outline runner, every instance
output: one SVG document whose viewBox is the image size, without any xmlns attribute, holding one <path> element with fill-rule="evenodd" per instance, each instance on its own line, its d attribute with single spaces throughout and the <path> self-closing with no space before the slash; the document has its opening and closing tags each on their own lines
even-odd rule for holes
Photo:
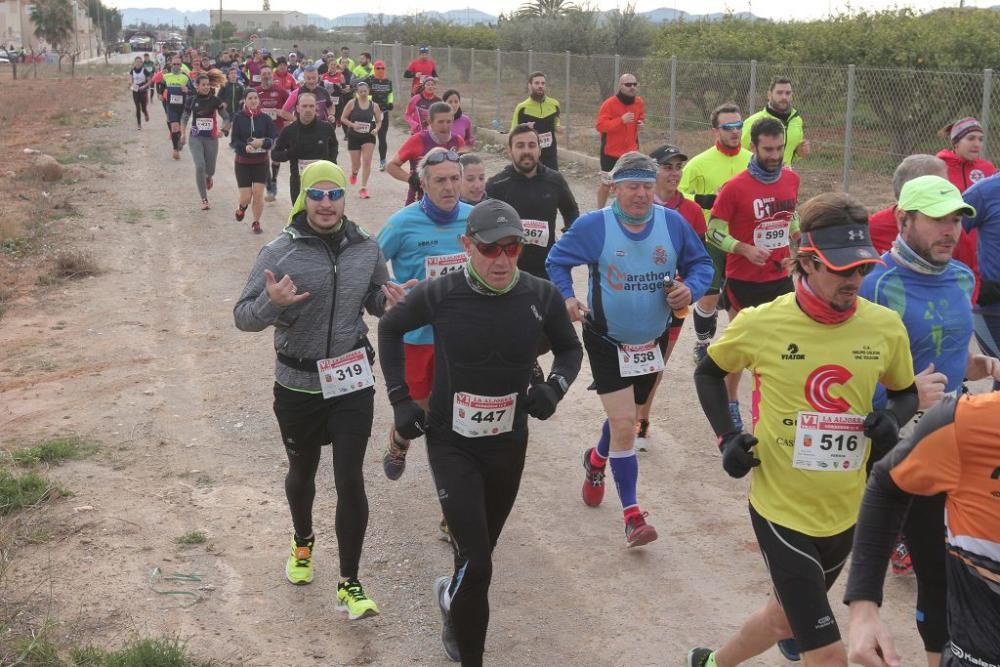
<svg viewBox="0 0 1000 667">
<path fill-rule="evenodd" d="M 289 93 L 295 89 L 298 85 L 294 77 L 289 71 L 289 67 L 288 60 L 284 57 L 279 57 L 277 61 L 273 76 L 274 83 Z"/>
<path fill-rule="evenodd" d="M 262 79 L 260 71 L 266 64 L 260 51 L 254 48 L 251 58 L 247 60 L 245 67 L 246 78 L 249 83 L 248 85 L 255 88 L 261 84 Z"/>
<path fill-rule="evenodd" d="M 389 124 L 388 112 L 394 109 L 394 96 L 392 80 L 386 76 L 386 70 L 384 60 L 375 60 L 373 68 L 373 73 L 369 79 L 371 96 L 373 100 L 379 107 L 383 114 L 383 120 L 377 135 L 380 160 L 380 171 L 385 171 L 387 156 L 387 135 Z"/>
<path fill-rule="evenodd" d="M 975 215 L 975 210 L 965 204 L 957 188 L 940 176 L 923 176 L 908 181 L 902 188 L 897 215 L 900 232 L 890 252 L 883 255 L 884 267 L 879 267 L 865 278 L 859 293 L 862 297 L 896 311 L 907 329 L 920 397 L 920 410 L 926 410 L 948 395 L 961 395 L 964 391 L 963 379 L 976 380 L 1000 374 L 1000 362 L 984 355 L 970 355 L 969 347 L 973 331 L 971 297 L 975 277 L 964 264 L 952 259 L 961 231 L 962 215 Z M 944 575 L 945 563 L 944 543 L 939 539 L 928 542 L 920 539 L 922 525 L 941 525 L 943 521 L 943 497 L 914 499 L 903 530 L 904 539 L 893 552 L 891 560 L 894 573 L 917 571 L 917 625 L 931 664 L 939 664 L 941 647 L 947 642 Z M 880 386 L 873 405 L 883 407 L 886 392 Z"/>
<path fill-rule="evenodd" d="M 350 56 L 350 49 L 346 46 L 342 46 L 340 49 L 340 55 L 336 60 L 337 65 L 339 65 L 344 73 L 349 77 L 356 65 L 355 61 Z"/>
<path fill-rule="evenodd" d="M 316 96 L 311 93 L 302 93 L 297 99 L 296 120 L 288 124 L 281 132 L 271 150 L 271 160 L 279 163 L 290 162 L 289 182 L 290 196 L 293 203 L 297 200 L 300 190 L 300 175 L 309 164 L 319 160 L 327 160 L 336 164 L 338 147 L 333 125 L 318 120 L 316 109 Z"/>
<path fill-rule="evenodd" d="M 260 98 L 260 108 L 263 113 L 270 117 L 279 133 L 284 127 L 286 120 L 290 121 L 294 119 L 292 112 L 283 110 L 289 96 L 288 90 L 274 83 L 272 68 L 265 66 L 260 69 L 261 84 L 256 88 Z M 281 165 L 272 161 L 269 166 L 269 172 L 265 195 L 265 201 L 275 201 L 277 194 L 277 176 Z"/>
<path fill-rule="evenodd" d="M 362 52 L 359 56 L 358 64 L 352 68 L 350 73 L 353 79 L 363 79 L 371 77 L 373 74 L 373 67 L 371 63 L 371 54 L 367 52 Z"/>
<path fill-rule="evenodd" d="M 155 75 L 159 68 L 156 61 L 152 59 L 150 53 L 144 53 L 143 60 L 143 69 L 146 75 L 146 80 L 151 84 L 153 76 Z M 148 85 L 147 88 L 148 93 L 147 98 L 147 104 L 154 100 L 154 89 L 152 85 Z"/>
<path fill-rule="evenodd" d="M 168 126 L 169 127 L 173 151 L 172 157 L 176 160 L 180 160 L 180 152 L 187 139 L 181 129 L 181 121 L 184 111 L 187 97 L 195 93 L 190 79 L 181 69 L 181 59 L 178 55 L 171 58 L 171 70 L 163 75 L 162 79 L 164 87 L 163 97 Z"/>
<path fill-rule="evenodd" d="M 773 118 L 780 122 L 784 129 L 785 137 L 785 145 L 783 160 L 785 166 L 791 167 L 796 158 L 806 158 L 810 152 L 810 142 L 805 139 L 802 116 L 792 105 L 793 92 L 791 79 L 783 76 L 776 76 L 771 79 L 768 91 L 766 104 L 764 108 L 745 119 L 743 126 L 741 143 L 743 148 L 751 150 L 751 130 L 755 123 L 764 118 Z"/>
<path fill-rule="evenodd" d="M 412 96 L 407 106 L 404 117 L 411 130 L 411 134 L 416 134 L 428 128 L 430 108 L 435 104 L 443 101 L 436 95 L 436 88 L 437 80 L 432 77 L 426 77 L 421 87 L 416 94 Z"/>
<path fill-rule="evenodd" d="M 187 98 L 185 111 L 181 124 L 185 133 L 190 119 L 191 127 L 189 149 L 195 165 L 195 175 L 196 183 L 201 199 L 201 210 L 209 210 L 210 207 L 206 192 L 212 188 L 218 153 L 218 138 L 219 130 L 217 114 L 221 114 L 225 103 L 214 94 L 209 74 L 198 74 L 196 81 L 196 94 Z"/>
<path fill-rule="evenodd" d="M 149 96 L 147 92 L 151 87 L 153 75 L 147 72 L 143 62 L 142 58 L 137 56 L 133 62 L 133 66 L 129 73 L 129 80 L 135 111 L 138 131 L 142 129 L 142 118 L 149 122 L 148 104 Z"/>
<path fill-rule="evenodd" d="M 691 200 L 683 196 L 677 189 L 684 170 L 684 165 L 688 158 L 677 147 L 670 145 L 662 145 L 651 152 L 650 156 L 658 165 L 654 195 L 654 203 L 677 212 L 685 219 L 703 242 L 706 232 L 705 218 L 701 208 Z M 657 375 L 646 401 L 638 406 L 636 426 L 636 449 L 641 452 L 649 451 L 652 443 L 649 433 L 652 404 L 663 374 L 662 370 Z M 686 315 L 684 311 L 672 311 L 666 335 L 659 340 L 665 365 L 670 357 L 682 330 Z"/>
<path fill-rule="evenodd" d="M 235 164 L 236 179 L 239 190 L 239 204 L 234 213 L 235 219 L 240 222 L 244 219 L 247 208 L 252 205 L 253 221 L 251 225 L 251 232 L 259 234 L 263 232 L 260 221 L 263 210 L 265 187 L 269 173 L 268 152 L 277 136 L 277 129 L 271 118 L 260 109 L 260 98 L 256 90 L 251 89 L 246 93 L 243 109 L 235 115 L 231 132 L 230 145 L 236 151 Z"/>
<path fill-rule="evenodd" d="M 329 92 L 320 83 L 320 76 L 315 66 L 310 65 L 305 68 L 302 85 L 290 93 L 284 105 L 283 110 L 290 113 L 295 110 L 298 95 L 307 92 L 311 93 L 315 96 L 317 105 L 316 110 L 318 120 L 324 122 L 332 120 L 331 113 L 335 113 L 335 105 Z"/>
<path fill-rule="evenodd" d="M 790 253 L 789 244 L 798 238 L 798 221 L 795 214 L 799 187 L 799 177 L 795 172 L 782 166 L 785 144 L 784 127 L 778 120 L 764 117 L 755 123 L 750 132 L 752 157 L 747 169 L 726 182 L 713 204 L 706 237 L 710 244 L 726 253 L 725 288 L 730 323 L 742 309 L 762 305 L 795 290 L 788 268 Z M 736 430 L 742 430 L 743 423 L 740 412 L 738 388 L 743 371 L 737 371 L 726 378 L 731 416 Z"/>
<path fill-rule="evenodd" d="M 707 222 L 710 218 L 715 199 L 722 186 L 735 175 L 745 170 L 752 156 L 751 152 L 739 146 L 743 124 L 738 106 L 731 103 L 724 103 L 714 109 L 710 117 L 715 145 L 692 158 L 686 166 L 678 189 L 685 195 L 691 198 L 702 207 Z M 707 347 L 716 333 L 718 315 L 717 309 L 725 275 L 726 254 L 711 244 L 707 244 L 708 252 L 712 259 L 715 267 L 714 279 L 705 296 L 692 307 L 696 342 L 694 349 L 694 358 L 696 363 L 704 359 Z"/>
<path fill-rule="evenodd" d="M 627 152 L 639 150 L 639 132 L 645 119 L 643 98 L 637 95 L 638 82 L 634 74 L 625 73 L 619 79 L 618 91 L 616 95 L 605 100 L 599 110 L 595 126 L 601 137 L 600 156 L 601 179 L 597 194 L 597 202 L 598 208 L 604 209 L 612 184 L 609 175 L 619 158 Z"/>
<path fill-rule="evenodd" d="M 513 130 L 516 126 L 526 123 L 538 133 L 541 150 L 541 163 L 550 169 L 558 170 L 558 157 L 557 136 L 563 132 L 560 123 L 560 106 L 557 100 L 546 95 L 546 75 L 540 71 L 535 71 L 528 76 L 528 87 L 529 97 L 515 107 L 510 129 Z"/>
<path fill-rule="evenodd" d="M 315 539 L 312 515 L 316 475 L 323 445 L 331 444 L 337 499 L 335 525 L 341 576 L 337 588 L 338 607 L 352 620 L 378 615 L 380 609 L 365 593 L 357 575 L 369 515 L 362 468 L 374 416 L 374 384 L 370 364 L 374 358 L 362 312 L 380 317 L 404 297 L 404 287 L 391 283 L 377 243 L 344 213 L 344 173 L 334 164 L 320 160 L 303 173 L 304 190 L 293 207 L 285 231 L 261 250 L 233 313 L 238 329 L 255 332 L 274 326 L 274 347 L 277 353 L 273 404 L 289 465 L 284 485 L 294 528 L 285 574 L 290 583 L 301 585 L 312 583 Z M 326 331 L 337 331 L 336 337 L 322 335 Z M 332 272 L 338 277 L 332 283 L 328 277 Z"/>
<path fill-rule="evenodd" d="M 918 401 L 905 329 L 895 312 L 856 297 L 863 277 L 881 260 L 870 245 L 865 208 L 847 194 L 827 193 L 811 199 L 800 208 L 802 236 L 793 268 L 798 277 L 795 293 L 783 295 L 761 306 L 747 309 L 734 319 L 694 372 L 700 402 L 718 439 L 724 471 L 738 479 L 753 471 L 749 500 L 751 521 L 775 592 L 718 651 L 696 647 L 687 654 L 688 667 L 728 667 L 741 664 L 793 635 L 802 650 L 805 665 L 847 665 L 847 656 L 826 594 L 847 560 L 869 460 L 877 460 L 896 444 L 899 427 L 914 415 Z M 755 376 L 754 435 L 736 429 L 729 412 L 725 375 L 746 368 Z M 886 408 L 873 410 L 872 397 L 879 381 L 889 390 Z"/>
<path fill-rule="evenodd" d="M 851 662 L 871 667 L 899 666 L 901 662 L 888 628 L 878 617 L 888 554 L 903 522 L 912 498 L 945 497 L 938 521 L 912 525 L 924 541 L 939 543 L 946 528 L 947 613 L 947 637 L 940 666 L 968 667 L 1000 664 L 1000 635 L 995 631 L 1000 625 L 1000 559 L 996 551 L 1000 540 L 1000 485 L 997 464 L 1000 454 L 1000 392 L 968 397 L 947 397 L 922 418 L 913 434 L 876 465 L 864 496 L 854 539 L 854 550 L 844 601 L 850 605 L 849 628 Z"/>
<path fill-rule="evenodd" d="M 408 138 L 387 165 L 387 173 L 397 180 L 408 183 L 409 187 L 406 200 L 407 205 L 417 200 L 420 189 L 420 183 L 417 167 L 419 160 L 435 147 L 441 147 L 451 151 L 458 151 L 464 147 L 464 140 L 451 132 L 453 121 L 453 113 L 447 104 L 439 101 L 429 109 L 430 123 L 428 128 Z M 410 162 L 409 172 L 402 169 L 403 162 Z"/>
<path fill-rule="evenodd" d="M 903 186 L 908 182 L 920 176 L 935 175 L 947 179 L 947 167 L 943 160 L 935 156 L 924 154 L 914 154 L 903 159 L 894 171 L 893 180 L 894 200 L 898 201 Z M 890 250 L 899 233 L 899 228 L 896 219 L 897 206 L 894 204 L 871 215 L 869 219 L 869 226 L 872 243 L 878 253 L 884 253 Z"/>
<path fill-rule="evenodd" d="M 466 147 L 471 151 L 475 146 L 475 131 L 470 117 L 463 114 L 461 107 L 461 97 L 459 91 L 452 89 L 448 89 L 443 95 L 442 100 L 450 106 L 454 112 L 454 120 L 452 132 L 463 138 Z"/>
<path fill-rule="evenodd" d="M 418 58 L 411 61 L 403 73 L 403 78 L 412 79 L 410 96 L 418 94 L 419 88 L 424 82 L 425 77 L 438 77 L 435 63 L 430 57 L 430 48 L 422 45 L 419 49 Z"/>
<path fill-rule="evenodd" d="M 232 119 L 236 112 L 242 107 L 243 99 L 245 95 L 245 87 L 238 81 L 239 71 L 237 67 L 231 67 L 227 72 L 227 81 L 217 96 L 224 102 L 224 108 L 221 114 L 225 122 L 222 131 L 225 136 L 228 136 L 232 125 Z"/>
<path fill-rule="evenodd" d="M 433 591 L 443 619 L 442 640 L 447 657 L 467 667 L 481 667 L 489 616 L 488 594 L 493 572 L 492 553 L 517 496 L 528 439 L 528 417 L 550 419 L 580 369 L 583 351 L 557 291 L 550 283 L 519 272 L 515 263 L 525 237 L 516 212 L 504 203 L 488 199 L 471 210 L 462 241 L 468 259 L 462 270 L 421 284 L 378 325 L 382 368 L 397 428 L 411 438 L 427 433 L 428 458 L 441 506 L 454 539 L 454 573 L 436 580 Z M 429 412 L 412 398 L 403 334 L 432 327 L 436 333 L 435 362 L 442 370 L 436 374 Z M 529 387 L 535 341 L 544 336 L 553 342 L 554 367 L 547 381 Z"/>
<path fill-rule="evenodd" d="M 361 172 L 361 188 L 358 196 L 363 199 L 369 199 L 367 187 L 377 134 L 384 119 L 378 106 L 369 96 L 370 87 L 366 80 L 362 80 L 357 83 L 355 97 L 345 104 L 341 117 L 341 122 L 348 131 L 348 147 L 351 159 L 351 168 L 350 185 L 356 185 L 359 168 Z"/>
<path fill-rule="evenodd" d="M 626 547 L 638 547 L 657 539 L 656 529 L 646 521 L 637 501 L 638 461 L 634 447 L 637 406 L 644 403 L 662 365 L 659 342 L 667 328 L 671 310 L 680 310 L 701 295 L 711 279 L 711 262 L 700 239 L 680 215 L 653 204 L 657 165 L 650 157 L 631 151 L 620 158 L 611 173 L 616 199 L 610 207 L 582 215 L 550 249 L 545 267 L 566 301 L 566 307 L 573 322 L 583 320 L 583 340 L 590 362 L 596 390 L 607 415 L 598 444 L 584 451 L 583 462 L 585 473 L 582 496 L 585 504 L 595 507 L 603 500 L 605 467 L 609 460 L 624 513 Z M 587 264 L 590 276 L 587 307 L 574 297 L 571 268 Z M 663 281 L 679 273 L 684 276 L 669 292 Z"/>
<path fill-rule="evenodd" d="M 461 184 L 460 201 L 473 206 L 486 199 L 486 185 L 485 166 L 478 155 L 471 153 L 461 154 L 460 160 L 463 170 L 463 179 Z"/>
<path fill-rule="evenodd" d="M 461 271 L 467 258 L 460 240 L 472 207 L 458 201 L 462 172 L 459 156 L 453 150 L 437 147 L 430 150 L 420 161 L 415 173 L 419 175 L 420 186 L 424 193 L 420 201 L 408 205 L 391 216 L 379 232 L 378 240 L 384 256 L 392 265 L 392 271 L 398 282 L 436 278 L 450 272 Z M 423 410 L 427 410 L 435 373 L 434 335 L 430 326 L 407 332 L 404 338 L 406 357 L 406 383 L 409 395 Z M 389 479 L 398 480 L 404 471 L 411 438 L 392 429 L 383 458 L 383 469 Z M 443 104 L 450 120 L 450 108 Z"/>
<path fill-rule="evenodd" d="M 995 175 L 978 182 L 966 191 L 963 196 L 965 201 L 977 211 L 976 215 L 963 219 L 963 227 L 968 232 L 974 230 L 978 232 L 977 254 L 981 259 L 980 267 L 982 280 L 974 311 L 974 328 L 980 349 L 989 356 L 1000 357 L 1000 176 Z M 995 381 L 993 385 L 994 391 L 1000 390 L 1000 382 Z"/>
</svg>

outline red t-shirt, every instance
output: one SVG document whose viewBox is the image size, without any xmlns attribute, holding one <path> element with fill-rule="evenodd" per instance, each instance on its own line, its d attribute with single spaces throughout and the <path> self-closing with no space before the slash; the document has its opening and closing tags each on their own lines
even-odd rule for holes
<svg viewBox="0 0 1000 667">
<path fill-rule="evenodd" d="M 397 152 L 397 156 L 402 164 L 410 161 L 416 161 L 423 157 L 426 152 L 424 149 L 424 142 L 421 132 L 410 136 L 401 146 Z M 457 144 L 456 148 L 460 148 L 464 146 L 464 140 L 456 134 L 452 134 L 452 141 Z"/>
<path fill-rule="evenodd" d="M 896 206 L 892 206 L 881 210 L 873 214 L 869 218 L 869 232 L 873 246 L 880 255 L 892 248 L 892 244 L 898 235 L 898 226 L 895 217 Z"/>
<path fill-rule="evenodd" d="M 274 72 L 273 77 L 274 83 L 289 92 L 297 88 L 297 84 L 294 77 L 291 73 L 286 71 L 285 73 Z"/>
<path fill-rule="evenodd" d="M 282 109 L 289 95 L 288 91 L 278 85 L 272 85 L 268 90 L 261 87 L 256 88 L 260 98 L 260 107 L 263 113 L 271 117 L 280 131 L 286 122 L 278 116 L 278 111 Z"/>
<path fill-rule="evenodd" d="M 663 202 L 656 197 L 656 203 L 673 210 L 677 211 L 691 226 L 699 237 L 703 238 L 707 232 L 707 227 L 705 218 L 701 207 L 692 200 L 685 197 L 678 191 L 670 201 Z"/>
<path fill-rule="evenodd" d="M 426 76 L 436 76 L 436 66 L 433 59 L 422 60 L 418 58 L 410 62 L 406 69 L 407 72 L 411 72 L 415 74 L 411 84 L 411 95 L 416 93 L 416 88 L 421 84 L 421 75 Z"/>
<path fill-rule="evenodd" d="M 790 254 L 789 245 L 790 235 L 789 224 L 796 209 L 800 177 L 792 170 L 784 168 L 777 183 L 765 184 L 752 177 L 748 171 L 741 172 L 727 182 L 722 188 L 711 211 L 711 217 L 728 222 L 730 235 L 740 242 L 771 250 L 769 260 L 762 266 L 756 265 L 742 255 L 727 252 L 726 263 L 726 277 L 749 282 L 768 282 L 782 279 L 788 276 L 788 270 L 781 264 Z"/>
</svg>

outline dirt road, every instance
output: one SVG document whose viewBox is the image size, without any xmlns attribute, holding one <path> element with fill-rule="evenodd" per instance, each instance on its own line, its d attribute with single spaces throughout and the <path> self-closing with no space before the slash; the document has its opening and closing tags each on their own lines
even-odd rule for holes
<svg viewBox="0 0 1000 667">
<path fill-rule="evenodd" d="M 413 448 L 404 478 L 389 483 L 379 461 L 392 414 L 377 379 L 376 424 L 364 467 L 372 511 L 360 577 L 383 611 L 378 618 L 351 623 L 335 607 L 337 576 L 333 518 L 332 468 L 326 457 L 318 479 L 316 581 L 311 587 L 292 587 L 283 578 L 291 524 L 282 489 L 285 460 L 270 404 L 273 363 L 271 332 L 247 334 L 234 329 L 231 310 L 259 248 L 278 233 L 289 208 L 283 168 L 279 202 L 266 205 L 264 236 L 253 236 L 231 217 L 236 194 L 230 150 L 222 148 L 209 212 L 199 211 L 190 154 L 173 162 L 159 107 L 148 129 L 135 131 L 127 98 L 116 102 L 113 126 L 87 131 L 120 147 L 107 178 L 90 181 L 75 204 L 82 214 L 70 236 L 75 244 L 94 253 L 105 272 L 95 279 L 54 287 L 12 307 L 0 325 L 0 432 L 7 443 L 72 431 L 104 443 L 97 456 L 53 470 L 52 476 L 77 495 L 50 510 L 64 528 L 50 541 L 19 549 L 14 580 L 53 598 L 49 613 L 67 632 L 86 642 L 114 645 L 134 630 L 142 634 L 179 633 L 197 656 L 244 665 L 445 665 L 438 612 L 430 591 L 433 580 L 450 569 L 450 550 L 437 536 L 438 511 L 422 443 Z M 768 580 L 748 522 L 744 482 L 731 480 L 722 471 L 710 431 L 693 394 L 690 327 L 686 329 L 656 401 L 652 451 L 641 456 L 640 499 L 662 539 L 645 548 L 625 552 L 619 503 L 611 488 L 605 506 L 591 510 L 580 502 L 581 450 L 595 441 L 602 418 L 586 367 L 553 420 L 534 423 L 522 490 L 497 552 L 486 662 L 495 665 L 680 665 L 689 646 L 719 644 L 764 597 Z M 914 580 L 890 579 L 886 612 L 909 665 L 923 662 L 912 618 Z M 347 214 L 374 233 L 403 200 L 403 185 L 376 172 L 368 202 L 349 193 Z M 594 179 L 571 177 L 584 210 L 593 207 Z M 151 581 L 152 571 L 201 575 L 195 583 Z M 174 539 L 193 530 L 206 531 L 208 543 L 180 548 Z M 782 664 L 776 649 L 752 664 Z M 193 592 L 196 597 L 156 594 L 153 588 Z M 491 155 L 486 173 L 495 173 L 501 162 Z"/>
</svg>

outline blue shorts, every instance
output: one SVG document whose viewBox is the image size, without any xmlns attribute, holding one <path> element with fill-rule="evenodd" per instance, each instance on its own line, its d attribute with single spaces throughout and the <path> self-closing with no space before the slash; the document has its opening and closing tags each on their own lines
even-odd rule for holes
<svg viewBox="0 0 1000 667">
<path fill-rule="evenodd" d="M 165 109 L 168 123 L 180 123 L 183 115 L 183 106 L 166 105 Z"/>
</svg>

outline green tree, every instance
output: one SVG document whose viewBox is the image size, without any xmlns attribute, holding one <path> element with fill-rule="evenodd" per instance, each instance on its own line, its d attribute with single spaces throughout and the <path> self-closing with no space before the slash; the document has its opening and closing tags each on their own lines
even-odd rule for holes
<svg viewBox="0 0 1000 667">
<path fill-rule="evenodd" d="M 232 38 L 236 31 L 236 26 L 229 21 L 223 20 L 221 24 L 217 24 L 212 27 L 212 39 L 216 41 L 226 41 Z"/>
<path fill-rule="evenodd" d="M 76 53 L 74 49 L 74 18 L 73 13 L 74 9 L 69 0 L 37 0 L 31 9 L 30 17 L 35 26 L 34 34 L 39 38 L 45 40 L 59 54 L 58 67 L 61 72 L 61 62 L 64 55 L 71 55 L 75 63 Z"/>
<path fill-rule="evenodd" d="M 563 16 L 576 9 L 576 5 L 572 2 L 567 0 L 532 0 L 521 5 L 517 12 L 516 16 L 527 18 L 553 18 Z"/>
</svg>

